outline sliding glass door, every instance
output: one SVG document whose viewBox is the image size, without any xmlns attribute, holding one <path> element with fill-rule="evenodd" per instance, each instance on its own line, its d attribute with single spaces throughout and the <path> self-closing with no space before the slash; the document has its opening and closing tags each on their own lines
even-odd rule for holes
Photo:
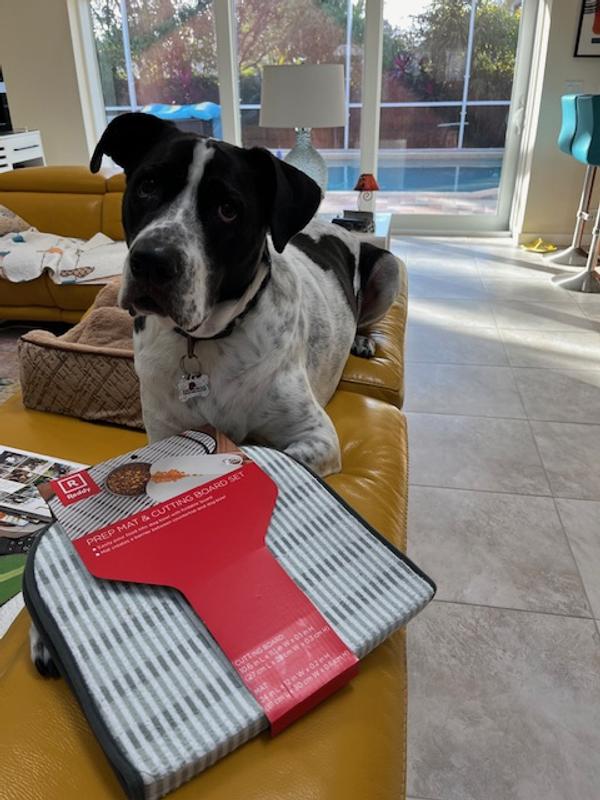
<svg viewBox="0 0 600 800">
<path fill-rule="evenodd" d="M 294 145 L 295 137 L 293 129 L 259 127 L 261 69 L 266 65 L 302 63 L 339 63 L 345 67 L 345 123 L 343 127 L 313 130 L 313 143 L 325 158 L 328 168 L 328 190 L 337 192 L 354 186 L 358 174 L 360 150 L 360 108 L 362 92 L 364 19 L 365 9 L 363 0 L 236 0 L 236 14 L 242 142 L 244 146 L 261 145 L 282 156 Z"/>
<path fill-rule="evenodd" d="M 333 212 L 356 206 L 355 186 L 363 147 L 372 149 L 367 162 L 377 164 L 377 209 L 392 212 L 396 228 L 423 230 L 506 230 L 515 173 L 518 135 L 514 125 L 515 97 L 525 96 L 514 84 L 526 85 L 535 0 L 89 0 L 107 119 L 127 110 L 145 109 L 158 113 L 157 104 L 186 106 L 173 117 L 182 127 L 233 140 L 246 146 L 262 145 L 283 156 L 294 143 L 293 130 L 259 127 L 261 71 L 265 65 L 291 63 L 341 63 L 345 69 L 345 125 L 313 131 L 314 142 L 328 164 L 328 190 L 321 209 Z M 372 74 L 380 85 L 379 142 L 373 135 L 371 144 L 359 141 L 363 98 L 375 96 L 378 86 L 363 86 L 366 25 L 382 18 L 381 67 Z M 219 67 L 224 47 L 238 73 L 226 77 L 239 91 L 219 93 Z M 215 13 L 228 11 L 232 29 L 225 39 L 217 37 Z M 233 132 L 222 131 L 220 115 L 225 109 L 242 121 Z"/>
<path fill-rule="evenodd" d="M 384 0 L 384 34 L 378 176 L 381 191 L 378 197 L 378 208 L 392 212 L 404 226 L 436 230 L 444 222 L 458 228 L 506 229 L 508 225 L 508 204 L 501 201 L 512 193 L 517 137 L 511 127 L 514 111 L 511 100 L 516 76 L 522 83 L 528 70 L 526 54 L 518 45 L 520 36 L 528 33 L 523 23 L 523 1 L 517 0 Z"/>
</svg>

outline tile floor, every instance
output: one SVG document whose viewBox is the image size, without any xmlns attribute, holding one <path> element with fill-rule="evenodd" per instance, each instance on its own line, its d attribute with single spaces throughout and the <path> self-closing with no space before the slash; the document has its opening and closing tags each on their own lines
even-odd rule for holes
<svg viewBox="0 0 600 800">
<path fill-rule="evenodd" d="M 554 287 L 549 278 L 561 270 L 539 256 L 527 254 L 502 241 L 395 239 L 394 251 L 408 263 L 410 294 L 405 407 L 409 421 L 410 451 L 409 554 L 438 581 L 437 599 L 409 627 L 409 760 L 408 793 L 412 800 L 594 800 L 600 797 L 600 389 L 600 296 L 574 296 Z"/>
<path fill-rule="evenodd" d="M 501 241 L 396 239 L 393 248 L 408 264 L 410 281 L 406 404 L 410 435 L 409 554 L 438 581 L 437 599 L 409 627 L 409 760 L 408 793 L 412 800 L 595 800 L 600 797 L 600 392 L 600 296 L 572 296 L 552 286 L 550 278 L 558 269 Z M 6 380 L 17 378 L 13 331 L 4 330 L 0 340 Z"/>
</svg>

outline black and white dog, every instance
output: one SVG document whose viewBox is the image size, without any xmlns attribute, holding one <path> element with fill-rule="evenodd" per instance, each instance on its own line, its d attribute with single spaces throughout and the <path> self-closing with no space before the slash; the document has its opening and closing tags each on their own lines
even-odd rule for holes
<svg viewBox="0 0 600 800">
<path fill-rule="evenodd" d="M 335 429 L 323 408 L 333 394 L 358 331 L 381 318 L 395 299 L 399 284 L 398 263 L 390 253 L 363 242 L 337 226 L 311 221 L 321 201 L 320 189 L 309 177 L 260 148 L 244 149 L 179 131 L 174 125 L 140 112 L 114 118 L 102 136 L 91 159 L 91 170 L 97 173 L 104 153 L 125 169 L 127 180 L 122 217 L 129 249 L 119 303 L 134 314 L 135 365 L 140 379 L 144 422 L 151 442 L 209 422 L 236 442 L 263 442 L 287 452 L 322 475 L 340 470 L 340 449 Z M 30 652 L 39 670 L 52 675 L 55 666 L 33 627 Z"/>
<path fill-rule="evenodd" d="M 398 265 L 392 254 L 361 241 L 337 226 L 311 220 L 321 200 L 319 188 L 309 177 L 260 148 L 244 149 L 179 131 L 173 124 L 143 113 L 128 113 L 111 121 L 94 151 L 90 169 L 98 171 L 104 153 L 125 169 L 127 180 L 122 217 L 129 250 L 119 303 L 136 315 L 134 342 L 136 369 L 140 378 L 144 422 L 151 441 L 209 422 L 236 442 L 263 442 L 287 452 L 323 476 L 341 468 L 337 435 L 323 408 L 334 393 L 357 332 L 383 316 L 398 293 Z"/>
</svg>

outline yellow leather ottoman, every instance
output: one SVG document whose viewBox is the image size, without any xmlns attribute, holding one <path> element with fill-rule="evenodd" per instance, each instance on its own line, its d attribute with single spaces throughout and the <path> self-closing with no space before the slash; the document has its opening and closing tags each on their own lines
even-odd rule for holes
<svg viewBox="0 0 600 800">
<path fill-rule="evenodd" d="M 360 675 L 347 687 L 273 740 L 262 734 L 169 796 L 177 800 L 401 800 L 405 797 L 405 743 L 406 699 L 405 636 L 401 630 L 362 661 Z M 22 800 L 107 800 L 123 797 L 122 791 L 65 682 L 41 679 L 30 663 L 27 644 L 28 616 L 24 611 L 0 643 L 1 764 L 0 797 Z M 342 472 L 327 480 L 367 520 L 400 548 L 405 548 L 407 465 L 405 420 L 398 408 L 356 393 L 338 392 L 328 407 L 342 443 Z M 24 411 L 17 396 L 0 408 L 0 442 L 86 462 L 101 460 L 144 443 L 144 435 L 39 412 Z"/>
</svg>

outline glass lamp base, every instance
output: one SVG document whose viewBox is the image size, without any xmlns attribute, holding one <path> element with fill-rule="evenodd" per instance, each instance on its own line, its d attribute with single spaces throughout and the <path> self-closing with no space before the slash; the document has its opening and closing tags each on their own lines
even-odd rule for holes
<svg viewBox="0 0 600 800">
<path fill-rule="evenodd" d="M 311 129 L 307 128 L 296 128 L 296 143 L 292 150 L 285 156 L 284 161 L 301 170 L 315 181 L 321 189 L 322 196 L 324 196 L 327 188 L 328 176 L 327 167 L 323 158 L 312 145 L 311 140 Z"/>
</svg>

